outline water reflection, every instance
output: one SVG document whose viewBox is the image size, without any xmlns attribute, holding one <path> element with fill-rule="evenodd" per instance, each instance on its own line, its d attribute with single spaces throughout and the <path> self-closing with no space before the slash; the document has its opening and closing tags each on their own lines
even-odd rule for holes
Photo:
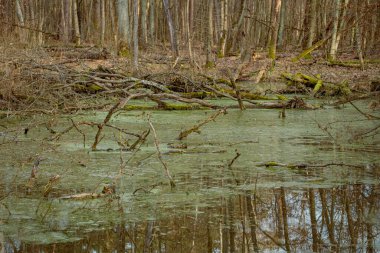
<svg viewBox="0 0 380 253">
<path fill-rule="evenodd" d="M 259 189 L 219 198 L 218 204 L 211 207 L 184 207 L 181 213 L 162 219 L 139 222 L 129 222 L 125 220 L 113 225 L 110 229 L 93 232 L 83 235 L 83 239 L 69 243 L 42 245 L 37 245 L 21 242 L 16 239 L 3 238 L 0 252 L 39 252 L 142 252 L 173 253 L 204 252 L 215 253 L 288 251 L 289 252 L 376 252 L 379 248 L 380 237 L 379 208 L 379 186 L 356 184 L 332 188 L 304 189 L 291 189 L 282 187 L 273 189 Z"/>
<path fill-rule="evenodd" d="M 102 143 L 103 150 L 99 152 L 88 152 L 81 135 L 73 131 L 58 142 L 46 142 L 45 137 L 51 134 L 42 128 L 31 129 L 26 137 L 21 131 L 18 140 L 0 146 L 0 253 L 27 252 L 126 252 L 183 253 L 268 252 L 380 252 L 379 191 L 380 180 L 378 138 L 368 139 L 362 143 L 346 143 L 346 122 L 334 130 L 335 142 L 320 129 L 315 121 L 322 122 L 355 119 L 357 111 L 345 108 L 338 111 L 288 111 L 286 119 L 279 120 L 277 111 L 259 110 L 233 111 L 203 129 L 201 134 L 192 136 L 185 142 L 187 149 L 176 149 L 178 132 L 204 118 L 203 112 L 185 112 L 177 113 L 155 112 L 152 118 L 159 135 L 163 157 L 175 179 L 177 187 L 171 191 L 151 137 L 137 153 L 116 151 L 118 136 L 110 130 Z M 147 124 L 138 112 L 119 117 L 115 121 L 119 127 L 131 127 L 131 131 L 146 129 Z M 117 196 L 82 200 L 62 198 L 67 195 L 101 193 L 104 185 L 115 182 Z M 46 159 L 40 165 L 39 177 L 31 192 L 26 191 L 34 161 L 40 155 Z M 75 118 L 76 122 L 92 119 L 102 122 L 104 115 L 99 118 L 89 115 Z M 93 129 L 84 125 L 82 131 L 88 133 L 87 148 L 94 135 Z M 359 130 L 368 127 L 368 121 L 355 121 Z M 58 175 L 60 179 L 52 186 L 49 181 Z M 65 130 L 67 122 L 62 120 L 61 130 Z M 234 162 L 237 152 L 242 155 Z M 355 124 L 349 120 L 349 127 Z"/>
</svg>

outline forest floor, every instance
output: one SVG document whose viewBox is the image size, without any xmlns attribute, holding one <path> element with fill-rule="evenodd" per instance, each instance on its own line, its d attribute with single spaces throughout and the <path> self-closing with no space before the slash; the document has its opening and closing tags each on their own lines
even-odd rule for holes
<svg viewBox="0 0 380 253">
<path fill-rule="evenodd" d="M 18 107 L 13 105 L 21 102 L 26 105 L 30 103 L 44 105 L 40 102 L 44 100 L 46 105 L 50 103 L 48 93 L 62 81 L 68 83 L 68 87 L 73 87 L 76 81 L 67 81 L 65 75 L 74 69 L 78 71 L 84 71 L 101 69 L 110 70 L 143 80 L 150 77 L 155 76 L 155 80 L 164 85 L 168 83 L 175 84 L 177 76 L 184 76 L 194 82 L 199 81 L 206 76 L 218 79 L 223 78 L 227 80 L 234 79 L 237 84 L 244 83 L 244 89 L 249 89 L 264 83 L 277 83 L 281 90 L 286 82 L 282 74 L 289 73 L 293 74 L 300 73 L 311 76 L 317 76 L 325 82 L 336 84 L 346 82 L 352 91 L 365 92 L 372 91 L 375 84 L 377 91 L 380 81 L 380 56 L 372 55 L 366 63 L 363 71 L 357 63 L 347 66 L 340 66 L 339 62 L 358 62 L 354 55 L 346 53 L 339 56 L 339 61 L 334 65 L 329 64 L 323 57 L 323 52 L 313 52 L 312 58 L 307 60 L 293 61 L 292 59 L 296 56 L 296 52 L 278 52 L 276 63 L 272 68 L 272 61 L 266 57 L 266 52 L 257 52 L 248 60 L 242 63 L 239 56 L 231 56 L 223 58 L 215 58 L 215 68 L 204 68 L 205 57 L 198 55 L 195 59 L 195 63 L 191 65 L 188 57 L 173 58 L 169 51 L 146 50 L 139 55 L 139 70 L 134 69 L 132 59 L 118 57 L 102 49 L 91 47 L 85 47 L 79 48 L 54 46 L 35 49 L 23 49 L 0 46 L 0 110 L 14 110 Z M 51 72 L 43 72 L 47 69 Z M 56 71 L 55 75 L 50 71 Z M 277 92 L 275 88 L 271 91 Z"/>
</svg>

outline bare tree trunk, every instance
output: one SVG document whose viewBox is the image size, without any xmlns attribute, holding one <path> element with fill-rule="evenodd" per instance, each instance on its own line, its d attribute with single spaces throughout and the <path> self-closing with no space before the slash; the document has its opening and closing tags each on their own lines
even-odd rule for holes
<svg viewBox="0 0 380 253">
<path fill-rule="evenodd" d="M 286 7 L 287 5 L 286 0 L 282 0 L 282 2 L 280 14 L 279 30 L 278 33 L 278 47 L 281 47 L 281 49 L 284 45 L 284 39 L 285 21 L 285 16 L 287 13 Z"/>
<path fill-rule="evenodd" d="M 117 15 L 115 9 L 115 5 L 117 4 L 113 1 L 106 1 L 108 7 L 107 8 L 107 12 L 106 17 L 108 15 L 110 21 L 109 28 L 110 33 L 112 40 L 108 40 L 111 42 L 111 41 L 116 43 L 115 45 L 117 46 L 117 26 L 116 23 L 117 19 Z"/>
<path fill-rule="evenodd" d="M 62 34 L 62 40 L 66 43 L 70 41 L 71 40 L 72 22 L 71 23 L 72 17 L 71 0 L 65 0 L 61 2 L 62 4 L 61 24 L 62 31 L 61 36 Z"/>
<path fill-rule="evenodd" d="M 192 38 L 193 36 L 191 30 L 192 32 L 193 24 L 193 12 L 194 4 L 193 0 L 187 0 L 186 9 L 186 15 L 187 19 L 186 26 L 187 39 L 189 55 L 191 64 L 195 63 L 194 62 L 193 52 L 192 45 Z"/>
<path fill-rule="evenodd" d="M 341 0 L 335 0 L 335 5 L 333 29 L 331 39 L 331 44 L 329 53 L 328 58 L 331 62 L 332 61 L 336 60 L 336 56 L 338 47 L 337 38 L 338 29 L 339 19 L 340 10 Z"/>
<path fill-rule="evenodd" d="M 344 1 L 343 5 L 341 9 L 340 22 L 339 22 L 337 34 L 336 39 L 337 49 L 339 46 L 339 42 L 340 44 L 342 33 L 343 28 L 344 30 L 345 20 L 346 14 L 349 1 L 350 0 L 344 0 Z"/>
<path fill-rule="evenodd" d="M 309 33 L 307 44 L 307 48 L 310 48 L 313 44 L 314 39 L 315 39 L 317 20 L 317 0 L 311 0 L 310 9 L 310 23 L 309 28 L 310 26 Z"/>
<path fill-rule="evenodd" d="M 24 16 L 21 8 L 20 1 L 21 0 L 16 0 L 16 12 L 17 16 L 20 26 L 25 26 Z M 25 29 L 20 28 L 18 32 L 19 32 L 20 40 L 23 43 L 27 42 L 26 41 L 26 34 L 24 30 Z"/>
<path fill-rule="evenodd" d="M 219 39 L 219 43 L 218 56 L 219 58 L 223 58 L 225 56 L 226 52 L 226 44 L 228 29 L 228 0 L 221 0 L 220 8 L 222 9 L 220 10 L 221 16 L 221 33 Z"/>
<path fill-rule="evenodd" d="M 130 56 L 130 34 L 129 15 L 128 11 L 129 7 L 129 0 L 118 0 L 117 3 L 118 26 L 118 55 L 121 56 L 126 56 L 126 57 Z"/>
<path fill-rule="evenodd" d="M 205 67 L 208 68 L 212 68 L 215 66 L 212 55 L 212 45 L 213 21 L 213 0 L 208 0 L 208 24 L 207 29 L 206 48 L 207 51 L 206 56 L 206 62 Z"/>
<path fill-rule="evenodd" d="M 233 29 L 232 34 L 232 41 L 230 50 L 233 52 L 234 52 L 237 50 L 237 46 L 236 45 L 238 41 L 240 42 L 242 41 L 241 37 L 242 31 L 241 31 L 246 15 L 247 6 L 246 8 L 247 2 L 247 0 L 242 0 L 241 5 L 241 10 L 238 21 Z"/>
<path fill-rule="evenodd" d="M 139 0 L 134 0 L 133 5 L 133 16 L 134 18 L 133 23 L 134 21 L 133 28 L 133 41 L 134 56 L 133 58 L 134 66 L 137 70 L 138 66 L 138 55 L 139 51 L 138 44 L 138 29 L 139 25 L 138 20 L 139 22 L 138 16 Z"/>
<path fill-rule="evenodd" d="M 149 34 L 150 40 L 152 43 L 155 39 L 155 35 L 154 37 L 155 31 L 155 0 L 150 0 L 149 3 Z"/>
<path fill-rule="evenodd" d="M 36 3 L 36 4 L 38 11 L 36 19 L 37 22 L 36 27 L 38 31 L 35 32 L 36 36 L 36 42 L 38 46 L 39 46 L 43 45 L 44 41 L 43 40 L 43 34 L 42 32 L 45 20 L 45 3 L 41 1 L 40 1 Z"/>
<path fill-rule="evenodd" d="M 106 23 L 105 18 L 105 0 L 101 0 L 100 3 L 100 7 L 101 21 L 100 19 L 101 23 L 101 31 L 100 42 L 101 46 L 104 46 L 105 40 L 105 21 Z"/>
<path fill-rule="evenodd" d="M 81 38 L 79 26 L 78 14 L 77 1 L 78 0 L 73 0 L 73 5 L 72 3 L 73 10 L 73 14 L 74 32 L 74 42 L 78 47 L 81 43 Z"/>
<path fill-rule="evenodd" d="M 168 24 L 170 35 L 171 44 L 173 53 L 174 53 L 175 57 L 178 57 L 179 55 L 179 51 L 178 46 L 177 37 L 173 22 L 171 12 L 169 6 L 168 0 L 162 0 L 163 2 L 165 12 Z"/>
<path fill-rule="evenodd" d="M 380 15 L 379 14 L 375 15 L 377 14 L 374 15 L 372 17 L 371 25 L 372 23 L 371 29 L 372 27 L 369 40 L 369 50 L 375 50 L 378 44 L 376 42 L 376 32 L 380 30 L 379 27 L 379 19 Z M 377 13 L 379 13 L 380 11 L 380 7 L 379 5 L 376 9 L 375 7 L 375 14 L 377 10 Z"/>
<path fill-rule="evenodd" d="M 360 29 L 359 22 L 359 16 L 361 8 L 360 3 L 361 5 L 361 1 L 357 1 L 356 5 L 355 18 L 356 18 L 355 29 L 356 50 L 360 61 L 362 71 L 363 69 L 364 71 L 364 63 L 362 45 L 362 30 Z"/>
<path fill-rule="evenodd" d="M 268 53 L 269 53 L 269 58 L 272 59 L 272 66 L 274 66 L 276 57 L 276 51 L 278 35 L 279 17 L 281 5 L 281 0 L 275 0 L 274 11 L 273 15 L 272 26 L 271 25 L 272 32 L 270 38 Z"/>
<path fill-rule="evenodd" d="M 323 27 L 322 32 L 322 37 L 326 37 L 327 33 L 328 33 L 327 26 L 327 9 L 326 4 L 327 6 L 326 1 L 328 0 L 322 0 L 323 2 L 321 4 L 321 9 L 320 7 L 321 13 L 321 24 L 322 24 L 321 26 Z"/>
<path fill-rule="evenodd" d="M 16 0 L 16 12 L 19 22 L 21 26 L 25 26 L 24 17 L 24 15 L 23 15 L 20 3 L 20 0 Z"/>
<path fill-rule="evenodd" d="M 147 30 L 147 0 L 140 0 L 141 6 L 141 11 L 140 9 L 141 17 L 141 26 L 140 24 L 141 30 L 141 42 L 140 44 L 144 49 L 148 41 Z"/>
</svg>

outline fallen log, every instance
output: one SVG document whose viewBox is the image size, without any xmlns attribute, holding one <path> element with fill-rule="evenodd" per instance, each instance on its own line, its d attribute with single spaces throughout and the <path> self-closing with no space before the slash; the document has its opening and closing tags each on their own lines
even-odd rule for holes
<svg viewBox="0 0 380 253">
<path fill-rule="evenodd" d="M 352 92 L 348 86 L 346 81 L 339 83 L 334 83 L 323 81 L 320 75 L 312 76 L 301 73 L 292 74 L 287 72 L 285 72 L 280 75 L 287 81 L 287 85 L 296 87 L 302 91 L 307 91 L 313 96 L 319 95 L 336 96 L 343 95 L 345 96 L 350 94 Z"/>
</svg>

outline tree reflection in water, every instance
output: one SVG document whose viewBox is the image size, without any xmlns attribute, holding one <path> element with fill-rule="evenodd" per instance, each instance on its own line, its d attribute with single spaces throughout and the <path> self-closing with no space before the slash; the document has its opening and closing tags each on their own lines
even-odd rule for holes
<svg viewBox="0 0 380 253">
<path fill-rule="evenodd" d="M 334 188 L 326 188 L 297 190 L 284 188 L 270 189 L 259 189 L 255 192 L 246 192 L 221 198 L 219 207 L 210 207 L 198 208 L 194 215 L 194 210 L 185 210 L 184 215 L 174 215 L 168 219 L 116 224 L 112 229 L 94 232 L 85 235 L 84 239 L 70 243 L 46 245 L 31 245 L 8 239 L 2 247 L 4 252 L 138 252 L 176 253 L 215 252 L 227 253 L 240 252 L 244 253 L 276 250 L 280 249 L 290 252 L 300 251 L 329 252 L 375 252 L 379 241 L 379 222 L 377 218 L 379 214 L 379 186 L 358 184 L 342 186 Z"/>
</svg>

